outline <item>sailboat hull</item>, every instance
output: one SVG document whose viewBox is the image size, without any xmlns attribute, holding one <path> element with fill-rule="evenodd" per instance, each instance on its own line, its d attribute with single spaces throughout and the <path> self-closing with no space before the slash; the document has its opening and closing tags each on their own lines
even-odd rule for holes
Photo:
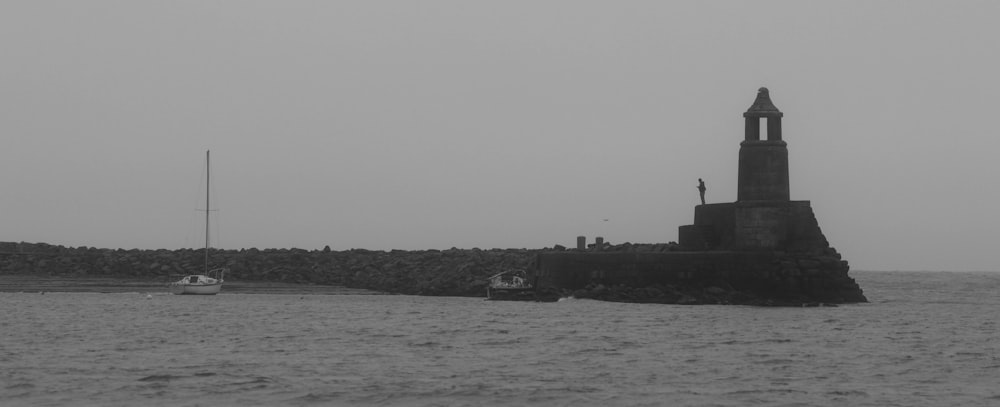
<svg viewBox="0 0 1000 407">
<path fill-rule="evenodd" d="M 171 286 L 171 293 L 178 295 L 213 295 L 218 294 L 221 290 L 222 286 L 221 282 L 216 284 L 204 285 L 181 285 L 179 284 Z"/>
<path fill-rule="evenodd" d="M 219 269 L 219 278 L 215 278 L 204 275 L 190 275 L 170 284 L 170 290 L 173 294 L 182 295 L 213 295 L 218 294 L 221 290 L 223 282 L 221 275 L 225 269 Z"/>
</svg>

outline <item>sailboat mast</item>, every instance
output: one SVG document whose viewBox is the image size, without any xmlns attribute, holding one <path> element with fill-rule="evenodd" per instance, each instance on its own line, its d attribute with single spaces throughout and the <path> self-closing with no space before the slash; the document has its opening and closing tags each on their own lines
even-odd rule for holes
<svg viewBox="0 0 1000 407">
<path fill-rule="evenodd" d="M 205 231 L 206 229 L 205 246 L 205 262 L 204 266 L 206 275 L 208 274 L 209 262 L 209 242 L 210 232 L 209 228 L 210 222 L 209 223 L 210 207 L 210 188 L 209 186 L 211 177 L 210 176 L 210 150 L 206 150 L 206 155 L 206 222 Z"/>
</svg>

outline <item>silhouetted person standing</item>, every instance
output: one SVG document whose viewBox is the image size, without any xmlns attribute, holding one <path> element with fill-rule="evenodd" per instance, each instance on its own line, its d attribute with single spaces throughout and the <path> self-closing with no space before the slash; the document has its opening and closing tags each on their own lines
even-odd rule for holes
<svg viewBox="0 0 1000 407">
<path fill-rule="evenodd" d="M 699 183 L 698 188 L 702 205 L 706 204 L 705 203 L 705 193 L 707 188 L 706 188 L 705 184 L 701 178 L 698 179 Z"/>
</svg>

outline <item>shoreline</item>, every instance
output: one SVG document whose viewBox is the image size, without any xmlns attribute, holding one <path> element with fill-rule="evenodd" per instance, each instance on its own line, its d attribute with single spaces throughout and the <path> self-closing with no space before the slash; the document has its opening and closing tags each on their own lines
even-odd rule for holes
<svg viewBox="0 0 1000 407">
<path fill-rule="evenodd" d="M 72 292 L 107 293 L 169 293 L 168 281 L 155 281 L 110 277 L 69 277 L 26 275 L 0 275 L 0 292 L 19 293 Z M 225 283 L 221 294 L 287 294 L 302 295 L 306 294 L 317 295 L 388 295 L 383 292 L 339 286 L 265 282 L 254 282 L 236 281 Z"/>
</svg>

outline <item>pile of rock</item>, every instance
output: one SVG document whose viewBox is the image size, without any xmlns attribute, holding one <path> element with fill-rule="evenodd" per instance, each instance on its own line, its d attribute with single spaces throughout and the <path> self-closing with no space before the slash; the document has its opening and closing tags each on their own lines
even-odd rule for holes
<svg viewBox="0 0 1000 407">
<path fill-rule="evenodd" d="M 322 250 L 272 249 L 210 250 L 209 261 L 213 267 L 223 266 L 231 268 L 226 280 L 279 282 L 288 283 L 335 285 L 404 294 L 466 296 L 484 296 L 488 276 L 512 269 L 526 269 L 539 250 L 517 249 L 462 249 L 407 251 L 378 251 L 358 249 L 334 252 L 327 247 Z M 43 274 L 48 276 L 83 277 L 91 276 L 137 278 L 166 282 L 187 274 L 200 273 L 204 266 L 204 249 L 159 250 L 74 248 L 37 243 L 0 243 L 0 274 L 15 275 Z"/>
</svg>

